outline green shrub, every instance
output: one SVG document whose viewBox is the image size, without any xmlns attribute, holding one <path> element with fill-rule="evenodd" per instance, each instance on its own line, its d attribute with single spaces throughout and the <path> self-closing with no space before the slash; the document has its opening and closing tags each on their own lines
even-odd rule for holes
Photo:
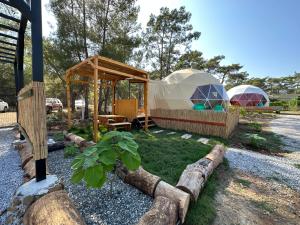
<svg viewBox="0 0 300 225">
<path fill-rule="evenodd" d="M 79 149 L 77 145 L 73 144 L 69 144 L 71 145 L 66 146 L 64 150 L 64 156 L 65 158 L 72 157 L 78 154 L 79 153 Z"/>
<path fill-rule="evenodd" d="M 244 117 L 247 115 L 247 112 L 245 108 L 241 107 L 240 110 L 240 114 L 243 118 Z"/>
<path fill-rule="evenodd" d="M 56 141 L 63 141 L 64 139 L 64 134 L 61 132 L 57 132 L 59 133 L 55 133 L 53 136 L 53 139 Z"/>
<path fill-rule="evenodd" d="M 262 124 L 256 122 L 252 122 L 248 124 L 250 128 L 254 130 L 259 132 L 262 131 Z"/>
<path fill-rule="evenodd" d="M 267 144 L 267 142 L 266 138 L 262 137 L 257 134 L 247 133 L 246 135 L 245 133 L 245 137 L 248 141 L 248 144 L 253 147 L 258 149 L 261 148 L 265 148 Z"/>
<path fill-rule="evenodd" d="M 295 98 L 293 99 L 292 99 L 288 102 L 289 110 L 292 111 L 297 111 L 298 107 L 298 100 L 299 99 Z"/>
<path fill-rule="evenodd" d="M 73 173 L 71 179 L 72 183 L 78 183 L 82 180 L 84 181 L 87 187 L 99 188 L 103 186 L 107 178 L 107 173 L 113 170 L 116 165 L 117 161 L 121 161 L 126 168 L 130 170 L 135 170 L 139 167 L 141 163 L 141 159 L 138 150 L 138 144 L 136 143 L 132 134 L 128 132 L 111 131 L 103 135 L 100 141 L 95 145 L 88 148 L 81 154 L 76 157 L 72 163 L 72 167 Z M 109 181 L 111 181 L 111 192 L 113 179 Z"/>
</svg>

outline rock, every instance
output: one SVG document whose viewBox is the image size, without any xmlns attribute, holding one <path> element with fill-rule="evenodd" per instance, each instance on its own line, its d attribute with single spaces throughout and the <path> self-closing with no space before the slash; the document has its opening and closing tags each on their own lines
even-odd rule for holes
<svg viewBox="0 0 300 225">
<path fill-rule="evenodd" d="M 22 224 L 23 215 L 26 211 L 36 200 L 45 195 L 49 193 L 57 190 L 61 190 L 63 187 L 62 183 L 59 180 L 56 175 L 47 175 L 47 179 L 36 183 L 36 179 L 34 178 L 25 183 L 18 188 L 13 198 L 11 205 L 7 211 L 7 217 L 6 224 L 14 225 L 18 225 Z"/>
</svg>

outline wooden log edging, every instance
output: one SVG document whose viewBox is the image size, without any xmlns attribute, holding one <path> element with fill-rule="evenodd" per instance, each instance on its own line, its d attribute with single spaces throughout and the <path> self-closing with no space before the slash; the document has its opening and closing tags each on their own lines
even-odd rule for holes
<svg viewBox="0 0 300 225">
<path fill-rule="evenodd" d="M 54 224 L 75 225 L 87 225 L 82 219 L 79 212 L 75 207 L 68 196 L 67 192 L 63 190 L 55 191 L 43 196 L 36 201 L 26 210 L 23 220 L 24 225 L 32 225 L 45 224 L 50 225 Z"/>
<path fill-rule="evenodd" d="M 178 210 L 177 203 L 164 196 L 157 196 L 154 200 L 154 201 L 150 210 L 144 214 L 144 215 L 139 221 L 137 225 L 175 225 L 178 219 Z"/>
<path fill-rule="evenodd" d="M 225 153 L 225 149 L 223 145 L 216 145 L 209 154 L 192 164 L 188 165 L 180 177 L 179 181 L 175 187 L 161 180 L 161 178 L 146 171 L 141 166 L 135 171 L 130 171 L 125 168 L 121 164 L 117 165 L 116 172 L 119 177 L 125 182 L 133 186 L 154 198 L 154 201 L 150 210 L 141 217 L 137 225 L 175 225 L 179 220 L 183 225 L 189 208 L 190 201 L 197 201 L 198 197 L 208 178 L 216 167 L 222 162 Z M 67 138 L 72 141 L 76 142 L 84 148 L 92 145 L 79 136 L 69 133 Z"/>
<path fill-rule="evenodd" d="M 135 171 L 130 171 L 123 166 L 119 164 L 117 167 L 116 171 L 118 176 L 126 183 L 130 184 L 134 186 L 146 194 L 151 196 L 152 197 L 154 196 L 154 192 L 156 188 L 158 183 L 160 182 L 161 178 L 148 172 L 141 167 L 141 166 Z"/>
<path fill-rule="evenodd" d="M 65 136 L 65 139 L 73 142 L 79 146 L 82 152 L 85 148 L 86 148 L 90 146 L 95 145 L 96 143 L 92 141 L 88 141 L 81 137 L 75 134 L 71 133 L 67 133 Z"/>
<path fill-rule="evenodd" d="M 77 225 L 86 225 L 80 214 L 64 189 L 64 185 L 60 181 L 54 186 L 49 188 L 47 193 L 35 195 L 30 195 L 23 197 L 16 193 L 10 206 L 7 210 L 7 215 L 6 224 L 18 224 L 31 225 L 46 224 L 50 225 L 54 224 Z M 32 154 L 32 146 L 27 142 L 22 144 L 16 145 L 21 158 L 21 164 L 25 174 L 24 183 L 31 182 L 35 177 L 35 161 Z M 47 175 L 49 170 L 47 166 Z"/>
<path fill-rule="evenodd" d="M 208 178 L 212 173 L 215 168 L 223 161 L 224 153 L 225 155 L 225 150 L 223 145 L 216 145 L 210 153 L 203 158 L 192 164 L 188 165 L 181 175 L 176 187 L 190 194 L 191 196 L 191 200 L 193 201 L 197 201 L 199 194 Z"/>
</svg>

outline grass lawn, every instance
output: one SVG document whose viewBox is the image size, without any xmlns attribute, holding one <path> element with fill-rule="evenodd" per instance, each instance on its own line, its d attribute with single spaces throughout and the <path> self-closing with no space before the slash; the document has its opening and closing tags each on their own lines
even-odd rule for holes
<svg viewBox="0 0 300 225">
<path fill-rule="evenodd" d="M 168 135 L 166 129 L 163 133 L 153 134 L 153 130 L 148 133 L 141 131 L 134 132 L 135 138 L 139 145 L 139 150 L 142 160 L 142 164 L 145 169 L 150 172 L 161 177 L 165 181 L 173 185 L 177 183 L 182 172 L 188 164 L 192 163 L 203 157 L 211 151 L 212 147 L 211 145 L 205 145 L 196 141 L 201 136 L 195 135 L 190 139 L 186 140 L 181 138 L 182 132 L 176 132 L 176 134 Z M 218 183 L 218 178 L 213 174 L 208 181 L 197 202 L 198 203 L 191 203 L 185 224 L 188 225 L 202 225 L 211 223 L 215 216 L 215 209 L 213 203 L 216 190 Z"/>
<path fill-rule="evenodd" d="M 238 128 L 230 139 L 230 144 L 233 145 L 242 145 L 246 147 L 248 149 L 255 151 L 262 151 L 270 153 L 273 153 L 282 152 L 281 148 L 282 146 L 282 142 L 279 135 L 276 134 L 272 132 L 263 130 L 261 125 L 258 123 L 254 122 L 251 122 L 247 123 L 239 124 Z"/>
</svg>

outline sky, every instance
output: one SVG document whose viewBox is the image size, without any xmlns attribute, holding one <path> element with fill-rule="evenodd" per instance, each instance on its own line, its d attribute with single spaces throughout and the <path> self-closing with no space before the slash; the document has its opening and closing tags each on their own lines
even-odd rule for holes
<svg viewBox="0 0 300 225">
<path fill-rule="evenodd" d="M 199 40 L 193 42 L 192 49 L 198 50 L 203 52 L 205 58 L 210 58 L 217 55 L 223 55 L 226 57 L 222 64 L 240 63 L 249 74 L 253 77 L 260 77 L 269 76 L 276 77 L 290 75 L 296 71 L 300 71 L 300 1 L 298 0 L 149 0 L 138 0 L 137 4 L 141 6 L 138 21 L 144 29 L 151 13 L 158 15 L 160 7 L 177 8 L 181 6 L 185 6 L 187 11 L 192 12 L 192 17 L 190 22 L 193 26 L 195 31 L 200 31 L 201 33 Z M 49 0 L 43 0 L 43 32 L 46 37 L 51 31 L 49 23 L 55 28 L 55 19 L 46 6 Z"/>
</svg>

